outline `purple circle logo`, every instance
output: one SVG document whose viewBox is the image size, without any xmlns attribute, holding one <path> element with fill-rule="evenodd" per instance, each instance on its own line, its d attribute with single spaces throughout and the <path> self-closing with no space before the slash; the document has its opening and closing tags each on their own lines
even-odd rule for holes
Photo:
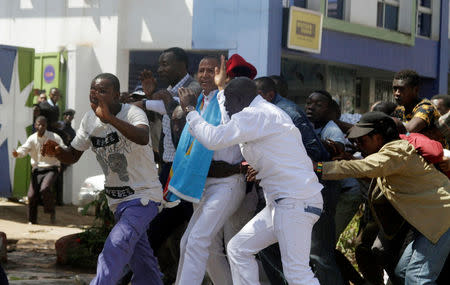
<svg viewBox="0 0 450 285">
<path fill-rule="evenodd" d="M 53 66 L 54 65 L 47 65 L 44 70 L 44 78 L 47 83 L 52 83 L 55 77 L 55 70 Z"/>
</svg>

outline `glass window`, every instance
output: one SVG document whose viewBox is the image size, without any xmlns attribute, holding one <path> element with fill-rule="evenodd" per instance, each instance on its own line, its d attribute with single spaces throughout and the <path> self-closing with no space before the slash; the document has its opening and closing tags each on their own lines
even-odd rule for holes
<svg viewBox="0 0 450 285">
<path fill-rule="evenodd" d="M 420 12 L 419 11 L 418 17 L 418 21 L 417 34 L 426 37 L 430 37 L 431 35 L 431 18 L 432 18 L 431 14 L 427 14 Z"/>
<path fill-rule="evenodd" d="M 294 6 L 304 8 L 308 7 L 307 6 L 307 0 L 294 0 L 293 3 L 294 1 Z"/>
<path fill-rule="evenodd" d="M 420 0 L 420 1 L 419 5 L 423 7 L 430 8 L 431 8 L 431 0 Z"/>
<path fill-rule="evenodd" d="M 330 17 L 339 19 L 343 19 L 344 13 L 343 14 L 344 8 L 344 0 L 328 0 L 327 7 L 327 16 Z"/>
<path fill-rule="evenodd" d="M 432 23 L 432 17 L 431 0 L 420 0 L 419 2 L 418 0 L 417 22 L 417 29 L 416 34 L 422 36 L 426 37 L 430 37 L 431 35 Z"/>
<path fill-rule="evenodd" d="M 398 28 L 398 23 L 399 5 L 398 1 L 388 0 L 382 0 L 378 1 L 377 12 L 377 26 L 392 30 L 397 30 Z"/>
<path fill-rule="evenodd" d="M 397 30 L 398 24 L 398 12 L 399 8 L 395 6 L 385 4 L 385 8 L 384 27 L 391 30 Z"/>
</svg>

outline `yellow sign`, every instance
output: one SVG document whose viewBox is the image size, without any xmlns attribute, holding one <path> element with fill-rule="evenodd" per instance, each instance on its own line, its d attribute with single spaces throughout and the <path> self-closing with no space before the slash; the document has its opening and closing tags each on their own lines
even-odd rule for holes
<svg viewBox="0 0 450 285">
<path fill-rule="evenodd" d="M 323 17 L 321 13 L 309 10 L 291 6 L 289 16 L 289 24 L 287 42 L 287 48 L 316 53 L 320 53 L 321 48 L 322 26 Z"/>
</svg>

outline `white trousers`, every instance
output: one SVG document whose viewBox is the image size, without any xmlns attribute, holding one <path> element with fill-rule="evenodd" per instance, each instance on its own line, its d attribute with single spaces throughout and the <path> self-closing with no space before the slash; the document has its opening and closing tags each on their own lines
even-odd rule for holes
<svg viewBox="0 0 450 285">
<path fill-rule="evenodd" d="M 280 248 L 283 270 L 286 279 L 290 285 L 319 285 L 318 281 L 315 277 L 309 265 L 309 259 L 311 243 L 311 234 L 313 226 L 320 216 L 323 204 L 321 193 L 319 193 L 310 198 L 303 200 L 289 198 L 285 198 L 269 204 L 242 228 L 240 232 L 233 237 L 227 246 L 227 252 L 231 268 L 232 276 L 234 285 L 254 285 L 259 284 L 258 267 L 254 255 L 266 247 L 278 241 Z"/>
<path fill-rule="evenodd" d="M 218 285 L 233 285 L 230 267 L 225 251 L 225 247 L 234 235 L 240 231 L 244 225 L 251 220 L 255 214 L 258 198 L 255 190 L 253 190 L 246 194 L 242 202 L 238 208 L 225 223 L 222 229 L 221 228 L 212 241 L 209 250 L 210 255 L 207 262 L 207 266 L 206 270 L 213 284 Z"/>
<path fill-rule="evenodd" d="M 176 285 L 201 285 L 206 271 L 206 266 L 209 255 L 210 246 L 213 240 L 229 218 L 234 213 L 241 203 L 245 194 L 245 183 L 243 175 L 235 175 L 227 178 L 208 178 L 205 186 L 205 190 L 200 203 L 194 205 L 194 211 L 187 228 L 180 242 L 180 259 L 177 274 Z"/>
</svg>

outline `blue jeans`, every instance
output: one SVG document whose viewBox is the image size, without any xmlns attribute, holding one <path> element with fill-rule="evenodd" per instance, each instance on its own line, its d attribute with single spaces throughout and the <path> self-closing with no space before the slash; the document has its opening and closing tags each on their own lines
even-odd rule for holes
<svg viewBox="0 0 450 285">
<path fill-rule="evenodd" d="M 149 284 L 162 285 L 161 274 L 159 270 L 157 260 L 154 256 L 148 240 L 146 231 L 150 222 L 158 214 L 157 203 L 151 201 L 146 205 L 142 205 L 140 199 L 134 199 L 134 200 L 123 202 L 119 204 L 114 214 L 116 223 L 106 240 L 102 251 L 98 258 L 96 277 L 91 281 L 90 285 L 111 284 L 116 284 L 123 274 L 124 267 L 128 264 L 133 272 L 131 284 Z"/>
<path fill-rule="evenodd" d="M 402 284 L 411 285 L 436 284 L 436 281 L 444 265 L 446 259 L 450 251 L 450 229 L 448 229 L 441 237 L 438 242 L 434 244 L 421 234 L 417 232 L 417 236 L 406 248 L 396 267 L 395 272 Z"/>
<path fill-rule="evenodd" d="M 340 193 L 340 184 L 336 181 L 320 181 L 323 185 L 322 194 L 324 203 L 323 211 L 319 220 L 314 225 L 312 232 L 310 259 L 314 271 L 321 285 L 342 285 L 344 282 L 339 268 L 336 262 L 335 252 L 336 242 L 335 218 L 336 208 Z"/>
</svg>

